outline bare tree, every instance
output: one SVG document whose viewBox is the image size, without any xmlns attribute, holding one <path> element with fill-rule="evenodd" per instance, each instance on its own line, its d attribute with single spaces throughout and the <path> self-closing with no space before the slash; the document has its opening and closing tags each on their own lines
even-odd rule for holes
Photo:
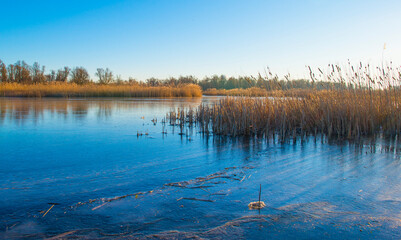
<svg viewBox="0 0 401 240">
<path fill-rule="evenodd" d="M 54 70 L 50 70 L 52 71 L 44 77 L 46 77 L 46 81 L 49 82 L 57 81 L 56 80 L 56 72 Z"/>
<path fill-rule="evenodd" d="M 146 82 L 148 86 L 156 86 L 160 85 L 160 80 L 157 79 L 152 77 L 152 78 L 147 79 Z"/>
<path fill-rule="evenodd" d="M 32 78 L 29 65 L 23 61 L 18 61 L 14 66 L 14 78 L 15 82 L 22 83 L 32 83 Z"/>
<path fill-rule="evenodd" d="M 7 74 L 7 69 L 5 64 L 0 60 L 0 82 L 4 82 L 3 83 L 8 81 Z"/>
<path fill-rule="evenodd" d="M 117 75 L 115 79 L 115 82 L 118 84 L 123 84 L 124 82 L 124 81 L 121 76 L 122 75 Z"/>
<path fill-rule="evenodd" d="M 11 82 L 15 82 L 15 69 L 14 65 L 10 64 L 8 67 L 8 81 Z"/>
<path fill-rule="evenodd" d="M 41 83 L 45 82 L 46 78 L 44 72 L 45 72 L 45 68 L 43 65 L 42 69 L 39 64 L 40 63 L 35 62 L 32 67 L 31 69 L 32 79 L 33 83 Z"/>
<path fill-rule="evenodd" d="M 68 81 L 68 77 L 70 73 L 70 68 L 66 67 L 63 68 L 65 69 L 62 69 L 58 70 L 56 77 L 56 79 L 54 80 L 61 82 L 66 82 Z"/>
<path fill-rule="evenodd" d="M 99 83 L 102 84 L 108 84 L 113 82 L 114 80 L 113 74 L 108 68 L 104 69 L 102 68 L 98 68 L 96 73 L 95 74 L 99 79 Z"/>
<path fill-rule="evenodd" d="M 129 77 L 128 82 L 130 84 L 134 85 L 138 85 L 139 83 L 135 78 Z"/>
<path fill-rule="evenodd" d="M 86 69 L 82 67 L 75 67 L 71 72 L 71 82 L 78 84 L 82 84 L 89 83 L 90 81 L 89 75 Z"/>
</svg>

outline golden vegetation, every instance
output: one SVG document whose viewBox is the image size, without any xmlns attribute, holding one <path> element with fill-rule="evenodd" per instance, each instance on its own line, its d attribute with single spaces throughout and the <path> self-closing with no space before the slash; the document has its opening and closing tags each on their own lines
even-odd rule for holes
<svg viewBox="0 0 401 240">
<path fill-rule="evenodd" d="M 309 94 L 311 89 L 299 89 L 277 90 L 267 90 L 263 88 L 257 87 L 251 87 L 253 88 L 241 89 L 240 88 L 227 90 L 225 89 L 216 89 L 214 88 L 203 91 L 204 96 L 205 95 L 216 96 L 238 96 L 259 97 L 280 97 L 284 96 L 291 97 L 301 97 L 305 96 Z"/>
<path fill-rule="evenodd" d="M 30 84 L 8 83 L 4 83 L 0 84 L 0 96 L 9 97 L 161 97 L 165 98 L 174 97 L 201 97 L 202 93 L 201 89 L 198 85 L 192 84 L 173 86 L 152 86 L 121 84 L 120 85 L 114 84 L 105 85 L 97 84 L 88 84 L 80 85 L 73 83 L 53 82 L 51 83 Z"/>
<path fill-rule="evenodd" d="M 258 97 L 266 96 L 268 95 L 268 91 L 264 89 L 257 87 L 253 87 L 251 88 L 243 89 L 239 88 L 227 90 L 225 89 L 218 89 L 214 88 L 208 89 L 203 92 L 204 95 L 223 96 L 260 96 Z"/>
<path fill-rule="evenodd" d="M 375 76 L 369 68 L 361 65 L 357 68 L 351 67 L 344 72 L 338 67 L 332 66 L 333 70 L 326 75 L 319 69 L 322 74 L 320 77 L 337 83 L 343 88 L 323 90 L 312 89 L 299 91 L 295 90 L 264 92 L 271 93 L 275 97 L 259 97 L 260 90 L 249 89 L 249 94 L 238 94 L 246 97 L 227 97 L 212 105 L 201 105 L 195 110 L 180 110 L 169 114 L 170 123 L 190 126 L 197 125 L 202 133 L 229 136 L 244 136 L 277 137 L 282 140 L 292 137 L 321 134 L 331 137 L 355 139 L 365 136 L 372 136 L 378 134 L 385 136 L 395 136 L 401 133 L 401 70 L 389 67 L 385 69 L 378 69 Z M 316 77 L 311 71 L 312 82 L 317 85 Z"/>
<path fill-rule="evenodd" d="M 312 90 L 305 98 L 290 98 L 286 97 L 278 98 L 227 97 L 212 106 L 204 105 L 199 106 L 195 111 L 191 110 L 170 114 L 170 121 L 180 123 L 196 123 L 200 128 L 202 132 L 228 136 L 247 136 L 278 137 L 283 140 L 289 137 L 323 134 L 331 137 L 346 138 L 350 139 L 374 135 L 380 133 L 387 136 L 394 136 L 400 133 L 401 127 L 401 105 L 400 90 L 393 91 L 381 90 L 372 91 L 364 90 L 353 91 L 347 90 L 326 90 L 318 91 Z"/>
</svg>

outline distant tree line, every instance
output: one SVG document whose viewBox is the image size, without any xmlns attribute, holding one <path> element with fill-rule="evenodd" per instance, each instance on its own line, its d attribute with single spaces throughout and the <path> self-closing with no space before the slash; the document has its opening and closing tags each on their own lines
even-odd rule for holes
<svg viewBox="0 0 401 240">
<path fill-rule="evenodd" d="M 325 82 L 314 83 L 315 82 L 302 79 L 298 80 L 289 80 L 289 76 L 285 76 L 285 80 L 279 80 L 278 75 L 273 75 L 270 71 L 263 76 L 259 74 L 257 77 L 249 76 L 230 77 L 228 78 L 224 75 L 214 75 L 210 77 L 206 77 L 199 79 L 193 76 L 181 76 L 177 78 L 160 79 L 150 78 L 144 82 L 140 82 L 131 77 L 127 80 L 123 80 L 119 75 L 114 76 L 112 71 L 107 68 L 98 68 L 95 75 L 98 79 L 97 83 L 102 84 L 134 84 L 152 86 L 175 86 L 183 84 L 198 84 L 203 90 L 215 88 L 216 89 L 227 89 L 227 90 L 239 88 L 246 89 L 246 88 L 257 87 L 269 90 L 283 90 L 296 88 L 301 89 L 315 88 L 322 89 L 334 88 L 339 87 L 339 83 Z M 31 84 L 51 82 L 69 82 L 79 84 L 95 83 L 90 78 L 88 71 L 83 67 L 77 67 L 71 68 L 67 67 L 57 70 L 51 70 L 46 74 L 45 67 L 36 62 L 32 65 L 28 65 L 25 61 L 19 61 L 14 64 L 7 65 L 0 60 L 0 83 L 14 83 Z"/>
<path fill-rule="evenodd" d="M 89 75 L 86 69 L 82 67 L 76 67 L 72 69 L 65 67 L 56 71 L 52 70 L 46 74 L 45 71 L 45 67 L 36 62 L 32 65 L 28 65 L 25 61 L 18 61 L 14 64 L 9 64 L 7 67 L 6 64 L 0 60 L 0 83 L 15 83 L 30 84 L 50 82 L 71 82 L 79 84 L 82 84 L 91 82 Z"/>
<path fill-rule="evenodd" d="M 45 67 L 36 62 L 32 65 L 27 64 L 25 61 L 18 61 L 14 64 L 9 64 L 8 66 L 0 60 L 0 83 L 13 83 L 32 84 L 50 82 L 69 82 L 79 84 L 85 84 L 93 82 L 90 78 L 88 71 L 83 67 L 75 67 L 73 68 L 65 67 L 56 71 L 57 70 L 52 70 L 46 74 Z M 106 84 L 113 83 L 115 79 L 112 72 L 108 69 L 98 68 L 95 74 L 98 78 L 98 83 L 102 84 Z"/>
<path fill-rule="evenodd" d="M 331 89 L 335 88 L 337 89 L 341 88 L 341 84 L 333 82 L 315 82 L 303 79 L 291 80 L 288 77 L 280 81 L 277 75 L 272 77 L 268 76 L 264 77 L 260 75 L 256 76 L 258 77 L 246 76 L 232 77 L 228 78 L 224 75 L 214 75 L 210 77 L 205 77 L 202 79 L 198 79 L 193 76 L 181 76 L 178 78 L 161 79 L 151 78 L 146 80 L 146 84 L 152 86 L 175 85 L 192 83 L 193 84 L 198 84 L 203 90 L 210 89 L 224 89 L 228 90 L 233 89 L 244 89 L 256 87 L 268 90 L 277 90 L 300 89 L 308 89 L 312 88 L 321 89 Z"/>
</svg>

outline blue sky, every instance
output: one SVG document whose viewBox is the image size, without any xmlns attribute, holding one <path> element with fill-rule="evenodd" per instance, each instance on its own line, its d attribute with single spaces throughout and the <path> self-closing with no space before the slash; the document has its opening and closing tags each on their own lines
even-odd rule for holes
<svg viewBox="0 0 401 240">
<path fill-rule="evenodd" d="M 160 78 L 191 74 L 201 78 L 206 75 L 224 74 L 228 76 L 253 75 L 263 71 L 266 66 L 281 76 L 289 72 L 294 78 L 307 76 L 306 65 L 317 67 L 333 63 L 345 64 L 349 58 L 354 63 L 361 61 L 365 63 L 381 64 L 384 42 L 387 46 L 384 55 L 385 61 L 392 61 L 396 65 L 401 65 L 401 1 L 342 0 L 332 1 L 321 0 L 291 1 L 245 0 L 161 0 L 111 1 L 107 0 L 87 1 L 72 0 L 68 1 L 30 1 L 2 0 L 0 19 L 0 59 L 9 64 L 23 59 L 30 64 L 36 61 L 46 66 L 47 70 L 60 68 L 64 66 L 85 66 L 93 78 L 96 67 L 109 67 L 115 74 L 119 74 L 124 78 L 130 76 L 142 80 L 153 76 Z"/>
</svg>

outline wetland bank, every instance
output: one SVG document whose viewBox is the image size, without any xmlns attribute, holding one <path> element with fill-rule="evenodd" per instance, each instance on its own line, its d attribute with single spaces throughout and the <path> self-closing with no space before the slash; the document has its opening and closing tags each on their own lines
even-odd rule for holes
<svg viewBox="0 0 401 240">
<path fill-rule="evenodd" d="M 4 98 L 0 99 L 0 133 L 1 167 L 0 190 L 1 238 L 11 239 L 65 238 L 101 239 L 120 238 L 133 239 L 186 238 L 242 238 L 263 239 L 267 237 L 288 238 L 396 238 L 400 236 L 400 188 L 401 172 L 400 146 L 397 138 L 363 138 L 358 144 L 343 140 L 332 141 L 323 136 L 310 136 L 301 141 L 282 141 L 253 136 L 234 138 L 201 133 L 197 128 L 188 129 L 184 135 L 180 135 L 180 126 L 163 126 L 162 119 L 173 109 L 196 109 L 199 105 L 212 106 L 220 101 L 221 97 L 141 99 L 118 99 Z M 259 211 L 248 209 L 248 204 L 258 199 L 259 183 L 262 187 L 262 199 L 267 206 Z M 53 203 L 58 203 L 44 216 Z"/>
</svg>

